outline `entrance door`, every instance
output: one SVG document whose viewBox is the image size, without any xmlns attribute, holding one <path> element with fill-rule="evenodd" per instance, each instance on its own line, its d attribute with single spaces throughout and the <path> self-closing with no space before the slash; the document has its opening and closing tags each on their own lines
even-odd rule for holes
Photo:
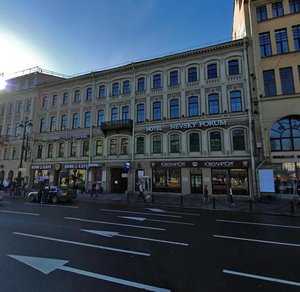
<svg viewBox="0 0 300 292">
<path fill-rule="evenodd" d="M 202 178 L 202 174 L 201 170 L 199 170 L 193 171 L 193 169 L 190 173 L 191 191 L 191 193 L 198 193 L 202 194 L 203 192 Z"/>
<path fill-rule="evenodd" d="M 128 174 L 124 169 L 120 168 L 113 168 L 115 169 L 111 169 L 111 192 L 114 193 L 125 193 L 125 192 L 127 189 L 128 177 L 122 177 L 122 174 Z"/>
</svg>

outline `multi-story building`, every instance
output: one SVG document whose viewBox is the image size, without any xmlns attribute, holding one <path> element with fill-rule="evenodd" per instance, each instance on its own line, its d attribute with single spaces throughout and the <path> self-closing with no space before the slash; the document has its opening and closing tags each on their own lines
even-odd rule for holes
<svg viewBox="0 0 300 292">
<path fill-rule="evenodd" d="M 55 81 L 64 78 L 56 73 L 41 69 L 36 67 L 15 73 L 15 76 L 7 81 L 6 88 L 0 91 L 0 158 L 1 164 L 0 179 L 1 183 L 5 177 L 12 181 L 16 176 L 19 170 L 22 174 L 28 181 L 29 173 L 29 167 L 31 156 L 32 143 L 31 134 L 31 129 L 35 106 L 34 106 L 38 93 L 38 85 Z"/>
<path fill-rule="evenodd" d="M 238 39 L 247 36 L 249 40 L 249 54 L 251 93 L 256 124 L 256 141 L 259 160 L 258 168 L 269 169 L 273 174 L 269 179 L 274 181 L 274 189 L 276 193 L 294 193 L 296 181 L 300 179 L 300 53 L 300 0 L 267 1 L 263 0 L 236 0 L 234 10 L 233 39 Z M 270 180 L 269 191 L 272 191 L 272 184 Z M 264 180 L 264 186 L 268 185 Z"/>
<path fill-rule="evenodd" d="M 242 195 L 255 195 L 252 126 L 252 113 L 249 90 L 247 52 L 248 40 L 244 39 L 133 63 L 112 69 L 95 72 L 39 86 L 33 121 L 33 145 L 30 169 L 31 185 L 36 185 L 48 175 L 54 184 L 89 188 L 93 182 L 105 192 L 117 192 L 134 191 L 139 180 L 143 181 L 146 187 L 153 192 L 182 193 L 201 193 L 206 184 L 211 194 L 226 194 L 226 187 L 231 183 L 233 194 Z"/>
</svg>

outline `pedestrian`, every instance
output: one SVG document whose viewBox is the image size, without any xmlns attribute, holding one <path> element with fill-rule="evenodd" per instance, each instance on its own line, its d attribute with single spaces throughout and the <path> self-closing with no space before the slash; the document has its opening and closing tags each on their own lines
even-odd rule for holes
<svg viewBox="0 0 300 292">
<path fill-rule="evenodd" d="M 94 182 L 92 185 L 91 193 L 91 197 L 93 197 L 94 194 L 97 198 L 96 184 Z"/>
<path fill-rule="evenodd" d="M 207 185 L 204 186 L 203 195 L 203 202 L 207 202 L 205 201 L 209 202 L 208 189 Z"/>
<path fill-rule="evenodd" d="M 145 200 L 144 195 L 144 187 L 141 181 L 139 184 L 139 189 L 138 187 L 139 191 L 139 194 L 138 199 L 141 198 L 144 200 Z"/>
<path fill-rule="evenodd" d="M 3 182 L 3 187 L 6 194 L 7 191 L 10 187 L 10 182 L 6 177 Z"/>
</svg>

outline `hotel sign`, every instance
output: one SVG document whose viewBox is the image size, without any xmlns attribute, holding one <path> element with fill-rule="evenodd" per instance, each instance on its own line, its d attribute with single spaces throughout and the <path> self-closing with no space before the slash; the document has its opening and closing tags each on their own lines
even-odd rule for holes
<svg viewBox="0 0 300 292">
<path fill-rule="evenodd" d="M 219 119 L 221 120 L 209 120 L 199 121 L 187 122 L 172 124 L 169 125 L 169 129 L 172 130 L 177 129 L 175 130 L 179 130 L 201 128 L 213 127 L 226 126 L 228 125 L 228 120 L 224 119 Z M 155 132 L 162 131 L 164 130 L 162 126 L 163 125 L 158 125 L 154 126 L 149 126 L 145 128 L 145 131 L 148 132 Z"/>
</svg>

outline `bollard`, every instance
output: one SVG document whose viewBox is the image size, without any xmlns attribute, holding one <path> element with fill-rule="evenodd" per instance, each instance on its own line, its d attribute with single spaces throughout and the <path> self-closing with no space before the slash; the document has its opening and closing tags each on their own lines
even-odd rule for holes
<svg viewBox="0 0 300 292">
<path fill-rule="evenodd" d="M 183 206 L 183 195 L 181 195 L 181 206 Z"/>
<path fill-rule="evenodd" d="M 216 209 L 216 204 L 215 197 L 213 197 L 213 209 Z"/>
<path fill-rule="evenodd" d="M 249 209 L 251 212 L 253 207 L 252 206 L 252 199 L 250 199 L 249 202 Z"/>
<path fill-rule="evenodd" d="M 294 214 L 294 203 L 292 199 L 291 202 L 291 214 Z"/>
</svg>

